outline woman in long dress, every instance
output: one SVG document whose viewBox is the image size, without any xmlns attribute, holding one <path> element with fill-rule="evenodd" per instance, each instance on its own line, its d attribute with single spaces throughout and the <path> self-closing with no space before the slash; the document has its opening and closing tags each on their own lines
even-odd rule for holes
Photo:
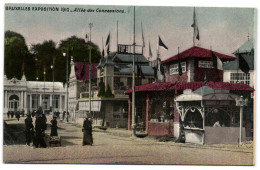
<svg viewBox="0 0 260 170">
<path fill-rule="evenodd" d="M 87 118 L 85 118 L 83 125 L 83 130 L 82 128 L 83 134 L 83 141 L 82 145 L 84 146 L 85 145 L 91 145 L 93 144 L 92 129 L 92 124 L 91 120 L 90 120 Z"/>
<path fill-rule="evenodd" d="M 53 119 L 51 121 L 51 132 L 50 136 L 58 136 L 57 127 L 58 129 L 57 125 L 57 121 L 56 118 L 58 117 L 54 116 L 53 115 Z"/>
</svg>

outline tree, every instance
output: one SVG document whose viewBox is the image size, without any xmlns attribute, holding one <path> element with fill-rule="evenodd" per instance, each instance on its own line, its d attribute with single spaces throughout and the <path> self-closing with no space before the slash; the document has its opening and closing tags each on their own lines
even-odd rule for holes
<svg viewBox="0 0 260 170">
<path fill-rule="evenodd" d="M 50 40 L 48 41 L 44 41 L 43 43 L 33 44 L 32 43 L 31 51 L 33 55 L 33 57 L 36 62 L 36 74 L 35 72 L 36 77 L 38 77 L 40 81 L 44 81 L 44 75 L 43 73 L 44 69 L 44 65 L 46 69 L 46 73 L 45 80 L 48 81 L 53 81 L 53 70 L 51 66 L 54 66 L 54 81 L 58 81 L 65 82 L 65 76 L 59 76 L 61 75 L 65 75 L 64 73 L 64 69 L 60 69 L 64 67 L 65 62 L 64 62 L 61 54 L 56 47 L 56 45 L 54 41 Z M 63 67 L 59 67 L 62 66 L 64 66 Z"/>
<path fill-rule="evenodd" d="M 11 31 L 6 31 L 5 33 L 4 62 L 4 71 L 8 79 L 9 78 L 10 79 L 14 77 L 21 79 L 23 72 L 28 80 L 34 79 L 33 78 L 33 74 L 31 74 L 35 72 L 34 63 L 34 61 L 30 53 L 26 44 L 25 39 L 21 34 Z"/>
<path fill-rule="evenodd" d="M 73 56 L 73 61 L 76 62 L 89 62 L 89 46 L 91 46 L 91 62 L 94 63 L 98 63 L 101 57 L 101 54 L 98 46 L 95 44 L 89 41 L 87 42 L 85 42 L 85 40 L 74 35 L 70 37 L 65 39 L 66 40 L 61 40 L 59 47 L 58 46 L 58 51 L 67 53 L 69 62 L 68 63 L 68 76 L 70 75 L 71 69 L 70 64 L 71 56 Z M 66 69 L 66 59 L 64 59 L 65 64 L 61 66 Z M 64 75 L 66 74 L 65 72 Z"/>
<path fill-rule="evenodd" d="M 88 41 L 89 42 L 85 42 L 85 40 L 76 36 L 72 36 L 64 40 L 61 40 L 61 42 L 59 46 L 59 49 L 62 50 L 68 49 L 70 56 L 73 56 L 73 60 L 76 62 L 88 62 L 89 60 L 89 46 L 91 46 L 92 47 L 91 52 L 91 58 L 92 62 L 99 62 L 100 58 L 101 58 L 101 54 L 98 46 L 92 42 Z"/>
</svg>

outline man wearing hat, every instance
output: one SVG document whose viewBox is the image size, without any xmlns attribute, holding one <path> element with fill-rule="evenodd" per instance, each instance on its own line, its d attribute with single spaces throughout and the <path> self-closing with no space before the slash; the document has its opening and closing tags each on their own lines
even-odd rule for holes
<svg viewBox="0 0 260 170">
<path fill-rule="evenodd" d="M 27 118 L 25 120 L 25 133 L 26 141 L 26 145 L 30 146 L 30 144 L 33 138 L 34 138 L 33 135 L 34 127 L 32 123 L 33 122 L 31 116 L 31 114 L 27 114 Z"/>
</svg>

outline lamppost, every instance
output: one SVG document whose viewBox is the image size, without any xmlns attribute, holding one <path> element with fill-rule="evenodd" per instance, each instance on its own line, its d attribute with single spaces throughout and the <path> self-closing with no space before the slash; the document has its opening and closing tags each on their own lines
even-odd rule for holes
<svg viewBox="0 0 260 170">
<path fill-rule="evenodd" d="M 53 113 L 54 115 L 54 84 L 55 72 L 54 67 L 55 69 L 55 55 L 53 58 L 53 64 L 51 66 L 52 71 L 53 75 L 52 73 L 53 87 L 52 99 L 51 106 L 52 104 L 52 109 L 51 110 Z"/>
<path fill-rule="evenodd" d="M 240 129 L 239 140 L 239 144 L 243 143 L 242 142 L 242 134 L 243 120 L 243 109 L 246 105 L 247 107 L 248 101 L 247 97 L 246 99 L 243 99 L 243 96 L 240 96 L 240 98 L 236 98 L 236 106 L 239 106 L 240 108 Z"/>
<path fill-rule="evenodd" d="M 135 41 L 135 5 L 134 8 L 134 29 L 133 27 L 134 33 L 134 37 L 133 41 L 134 39 L 133 46 L 133 68 L 132 72 L 133 70 L 132 75 L 132 137 L 136 136 L 135 135 L 135 130 L 136 126 L 135 121 L 135 110 L 136 112 L 135 107 L 135 44 L 136 46 Z"/>
<path fill-rule="evenodd" d="M 44 73 L 43 71 L 44 77 L 44 93 L 42 103 L 43 111 L 43 115 L 45 112 L 45 106 L 44 108 L 45 101 L 44 103 L 45 99 L 45 74 L 46 76 L 45 63 L 44 66 Z"/>
<path fill-rule="evenodd" d="M 88 47 L 89 51 L 89 115 L 91 115 L 91 99 L 92 95 L 91 82 L 91 64 L 92 66 L 91 61 L 91 50 L 92 48 L 90 43 Z M 90 24 L 90 30 L 91 32 L 91 27 L 94 26 Z M 88 39 L 87 33 L 86 35 L 86 39 Z M 91 42 L 91 38 L 90 41 L 88 42 Z"/>
<path fill-rule="evenodd" d="M 66 93 L 67 97 L 66 98 L 66 109 L 67 119 L 66 117 L 67 122 L 69 122 L 68 113 L 68 96 L 69 98 L 68 93 L 68 48 L 66 48 L 66 52 L 63 52 L 63 56 L 65 57 L 66 55 L 66 81 L 67 87 L 66 91 L 67 89 Z"/>
</svg>

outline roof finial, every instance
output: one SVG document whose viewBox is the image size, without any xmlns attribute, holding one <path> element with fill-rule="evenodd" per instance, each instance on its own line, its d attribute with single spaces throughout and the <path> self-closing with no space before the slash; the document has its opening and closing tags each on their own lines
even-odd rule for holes
<svg viewBox="0 0 260 170">
<path fill-rule="evenodd" d="M 205 71 L 204 83 L 206 83 L 203 85 L 207 86 L 207 75 Z"/>
</svg>

